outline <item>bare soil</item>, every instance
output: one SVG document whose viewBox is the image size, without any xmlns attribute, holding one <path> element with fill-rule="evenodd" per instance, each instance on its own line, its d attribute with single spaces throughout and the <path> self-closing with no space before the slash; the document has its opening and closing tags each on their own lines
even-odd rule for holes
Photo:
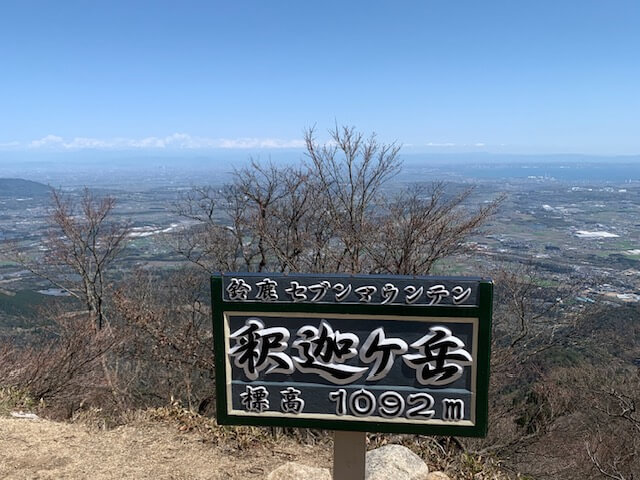
<svg viewBox="0 0 640 480">
<path fill-rule="evenodd" d="M 0 479 L 141 479 L 199 480 L 204 479 L 261 479 L 278 466 L 288 461 L 297 461 L 311 466 L 330 467 L 331 453 L 327 445 L 305 446 L 285 438 L 271 444 L 256 444 L 240 449 L 235 446 L 225 445 L 223 439 L 217 442 L 209 441 L 196 434 L 181 431 L 173 426 L 150 422 L 119 427 L 111 430 L 96 430 L 81 424 L 60 423 L 42 419 L 31 420 L 0 417 Z"/>
</svg>

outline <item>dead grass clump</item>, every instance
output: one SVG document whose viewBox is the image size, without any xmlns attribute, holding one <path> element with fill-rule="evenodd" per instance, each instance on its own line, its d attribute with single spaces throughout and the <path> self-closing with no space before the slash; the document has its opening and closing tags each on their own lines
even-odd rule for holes
<svg viewBox="0 0 640 480">
<path fill-rule="evenodd" d="M 15 387 L 2 387 L 0 390 L 0 416 L 8 415 L 12 411 L 32 411 L 37 407 L 37 403 L 33 399 L 27 392 Z"/>
<path fill-rule="evenodd" d="M 171 406 L 148 409 L 140 412 L 135 421 L 150 421 L 164 423 L 174 427 L 179 431 L 187 433 L 188 432 L 198 435 L 203 442 L 224 445 L 231 449 L 245 450 L 258 446 L 263 448 L 273 446 L 277 439 L 270 433 L 269 429 L 249 426 L 221 426 L 212 418 L 205 417 L 191 410 L 182 407 L 178 402 L 174 402 Z"/>
</svg>

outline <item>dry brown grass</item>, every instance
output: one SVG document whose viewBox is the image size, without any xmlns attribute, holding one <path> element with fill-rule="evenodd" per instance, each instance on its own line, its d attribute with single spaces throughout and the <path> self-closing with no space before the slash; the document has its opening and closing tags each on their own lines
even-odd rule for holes
<svg viewBox="0 0 640 480">
<path fill-rule="evenodd" d="M 213 421 L 175 405 L 171 407 L 134 412 L 127 415 L 126 424 L 112 429 L 106 428 L 102 412 L 88 410 L 75 417 L 71 424 L 44 420 L 30 420 L 0 417 L 0 479 L 110 479 L 114 478 L 135 479 L 262 479 L 271 471 L 285 462 L 294 461 L 312 466 L 330 468 L 332 460 L 332 443 L 329 435 L 299 432 L 294 435 L 275 435 L 272 430 L 250 427 L 220 427 Z M 445 470 L 452 479 L 503 480 L 509 479 L 494 462 L 465 455 L 461 452 L 447 454 L 445 447 L 430 437 L 370 435 L 368 448 L 372 449 L 390 442 L 404 444 L 426 460 L 432 470 Z"/>
<path fill-rule="evenodd" d="M 110 410 L 87 408 L 78 410 L 68 422 L 57 422 L 46 419 L 34 420 L 7 418 L 8 413 L 16 410 L 35 411 L 46 416 L 47 408 L 37 404 L 17 389 L 0 389 L 0 479 L 109 479 L 113 478 L 150 479 L 264 479 L 268 473 L 286 461 L 294 461 L 312 466 L 330 468 L 332 460 L 332 444 L 330 432 L 300 429 L 287 430 L 237 426 L 233 427 L 220 426 L 214 420 L 182 407 L 178 401 L 167 407 L 122 412 L 115 421 Z M 464 453 L 456 441 L 423 436 L 370 434 L 367 439 L 369 450 L 391 443 L 401 444 L 411 449 L 427 462 L 431 470 L 445 471 L 452 479 L 487 480 L 509 480 L 497 461 Z"/>
<path fill-rule="evenodd" d="M 270 471 L 286 461 L 296 461 L 322 467 L 330 467 L 330 447 L 326 445 L 302 445 L 285 437 L 279 438 L 276 443 L 266 440 L 263 433 L 255 437 L 249 429 L 239 429 L 231 434 L 206 435 L 197 431 L 189 432 L 185 422 L 151 420 L 157 413 L 139 415 L 128 424 L 111 430 L 100 430 L 81 423 L 62 423 L 45 420 L 25 420 L 0 417 L 0 478 L 7 479 L 116 479 L 170 479 L 174 480 L 199 479 L 263 479 Z"/>
</svg>

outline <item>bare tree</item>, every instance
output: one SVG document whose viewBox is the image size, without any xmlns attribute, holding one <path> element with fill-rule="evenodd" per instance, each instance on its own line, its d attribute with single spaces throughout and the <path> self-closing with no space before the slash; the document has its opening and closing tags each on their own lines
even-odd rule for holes
<svg viewBox="0 0 640 480">
<path fill-rule="evenodd" d="M 115 335 L 111 327 L 96 331 L 94 325 L 88 320 L 86 312 L 67 312 L 58 305 L 49 305 L 43 315 L 47 316 L 49 323 L 37 337 L 25 343 L 8 340 L 0 348 L 0 376 L 3 386 L 12 386 L 28 393 L 33 398 L 42 402 L 55 414 L 70 417 L 79 406 L 86 403 L 103 406 L 113 404 L 117 397 L 109 378 L 105 376 L 104 362 L 107 355 L 115 349 L 123 340 L 122 336 Z"/>
<path fill-rule="evenodd" d="M 252 160 L 249 165 L 234 172 L 232 183 L 217 191 L 207 187 L 196 187 L 182 199 L 177 210 L 180 215 L 198 222 L 197 226 L 184 232 L 184 239 L 176 250 L 194 263 L 210 271 L 240 266 L 246 271 L 369 272 L 384 272 L 402 274 L 427 274 L 437 260 L 465 249 L 464 240 L 478 230 L 496 210 L 502 197 L 474 210 L 466 208 L 472 189 L 447 197 L 443 183 L 436 183 L 429 191 L 423 187 L 413 187 L 390 200 L 389 183 L 400 171 L 399 145 L 379 143 L 374 134 L 366 137 L 352 127 L 336 128 L 329 131 L 330 142 L 320 144 L 312 128 L 305 132 L 307 160 L 300 166 L 281 166 Z"/>
<path fill-rule="evenodd" d="M 563 335 L 556 335 L 556 331 L 574 327 L 577 319 L 576 312 L 563 308 L 566 299 L 571 299 L 577 293 L 577 286 L 568 282 L 551 288 L 543 286 L 543 278 L 538 270 L 532 264 L 523 264 L 509 269 L 501 268 L 491 272 L 496 285 L 495 294 L 494 331 L 494 346 L 512 350 L 518 357 L 518 363 L 523 363 L 532 357 L 559 344 L 563 339 Z"/>
<path fill-rule="evenodd" d="M 146 271 L 136 271 L 127 283 L 115 292 L 114 307 L 121 322 L 121 328 L 127 332 L 128 344 L 122 355 L 128 370 L 126 377 L 134 377 L 130 383 L 136 387 L 138 395 L 145 401 L 157 399 L 164 401 L 171 397 L 187 401 L 190 407 L 211 397 L 211 381 L 214 377 L 214 367 L 211 352 L 211 319 L 210 300 L 207 292 L 208 278 L 192 267 L 174 270 L 169 276 Z M 163 364 L 163 368 L 155 367 Z"/>
<path fill-rule="evenodd" d="M 417 275 L 429 273 L 436 262 L 441 259 L 462 252 L 466 250 L 465 240 L 471 235 L 477 233 L 480 227 L 484 225 L 489 217 L 494 214 L 503 198 L 502 196 L 473 211 L 464 210 L 464 205 L 474 190 L 470 187 L 448 199 L 445 194 L 445 185 L 441 182 L 436 182 L 428 188 L 422 185 L 414 185 L 399 194 L 385 205 L 383 212 L 372 231 L 375 241 L 367 244 L 367 250 L 373 259 L 374 271 L 387 273 Z"/>
<path fill-rule="evenodd" d="M 242 215 L 236 218 L 234 227 L 239 231 L 252 232 L 249 236 L 255 243 L 257 249 L 258 259 L 256 271 L 264 271 L 270 263 L 270 250 L 266 238 L 269 228 L 268 224 L 274 224 L 274 206 L 288 195 L 287 187 L 295 187 L 285 182 L 289 174 L 288 168 L 280 169 L 271 163 L 261 164 L 252 159 L 250 166 L 235 171 L 231 191 L 245 201 L 245 209 Z M 290 249 L 285 245 L 285 249 Z M 273 233 L 277 233 L 271 229 Z"/>
<path fill-rule="evenodd" d="M 590 432 L 585 444 L 588 457 L 594 467 L 603 477 L 618 480 L 633 480 L 640 470 L 640 373 L 627 371 L 623 373 L 607 370 L 598 372 L 602 374 L 597 376 L 598 382 L 593 382 L 589 397 L 592 409 L 595 414 L 593 420 L 588 423 Z"/>
<path fill-rule="evenodd" d="M 331 143 L 320 144 L 316 139 L 314 129 L 308 129 L 305 134 L 305 140 L 309 165 L 309 174 L 318 181 L 323 200 L 319 208 L 324 208 L 330 215 L 336 227 L 335 234 L 340 243 L 340 248 L 335 259 L 335 271 L 364 272 L 365 248 L 370 227 L 369 216 L 374 205 L 381 200 L 383 189 L 387 182 L 399 173 L 401 166 L 399 156 L 400 144 L 380 144 L 374 134 L 367 138 L 352 127 L 336 127 L 329 131 Z"/>
<path fill-rule="evenodd" d="M 236 193 L 230 186 L 217 190 L 209 186 L 203 187 L 195 186 L 174 206 L 177 214 L 194 223 L 190 227 L 172 235 L 165 235 L 165 239 L 174 251 L 192 263 L 210 273 L 220 270 L 233 271 L 242 268 L 249 270 L 255 256 L 250 239 L 246 239 L 243 230 L 238 228 L 247 208 L 245 199 Z"/>
<path fill-rule="evenodd" d="M 275 261 L 280 271 L 317 271 L 320 267 L 314 263 L 318 260 L 318 239 L 327 236 L 327 230 L 326 225 L 322 225 L 322 213 L 316 210 L 316 190 L 306 171 L 300 168 L 284 167 L 277 172 L 280 184 L 281 194 L 272 203 L 268 211 L 268 215 L 259 222 L 261 226 L 260 235 L 275 257 Z"/>
<path fill-rule="evenodd" d="M 570 285 L 561 288 L 544 286 L 540 272 L 532 265 L 521 265 L 517 267 L 501 267 L 489 273 L 495 282 L 494 297 L 493 332 L 491 351 L 491 372 L 489 388 L 489 431 L 487 437 L 481 440 L 462 440 L 463 444 L 470 450 L 481 455 L 496 455 L 516 465 L 525 455 L 529 459 L 545 447 L 544 440 L 549 442 L 558 419 L 570 413 L 571 403 L 544 369 L 545 355 L 566 345 L 568 336 L 573 327 L 574 314 L 563 308 L 567 299 L 571 298 L 574 292 Z M 537 466 L 542 472 L 556 468 L 547 466 L 539 460 Z M 545 450 L 544 454 L 550 457 L 550 450 Z"/>
<path fill-rule="evenodd" d="M 42 259 L 33 259 L 20 252 L 16 254 L 16 260 L 37 276 L 45 279 L 84 303 L 95 327 L 100 330 L 106 321 L 105 298 L 109 284 L 109 277 L 114 263 L 125 246 L 130 229 L 127 224 L 113 221 L 112 216 L 116 201 L 114 197 L 108 196 L 98 198 L 86 187 L 78 201 L 58 190 L 52 190 L 52 206 L 49 219 L 49 231 L 43 243 L 44 254 Z"/>
</svg>

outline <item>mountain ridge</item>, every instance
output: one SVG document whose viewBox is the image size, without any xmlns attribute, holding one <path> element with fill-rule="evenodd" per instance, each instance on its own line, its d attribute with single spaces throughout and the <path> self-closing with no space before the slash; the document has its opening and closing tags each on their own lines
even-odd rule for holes
<svg viewBox="0 0 640 480">
<path fill-rule="evenodd" d="M 51 191 L 51 187 L 45 184 L 39 182 L 18 178 L 0 178 L 0 196 L 10 197 L 35 196 L 41 196 L 48 195 Z"/>
</svg>

